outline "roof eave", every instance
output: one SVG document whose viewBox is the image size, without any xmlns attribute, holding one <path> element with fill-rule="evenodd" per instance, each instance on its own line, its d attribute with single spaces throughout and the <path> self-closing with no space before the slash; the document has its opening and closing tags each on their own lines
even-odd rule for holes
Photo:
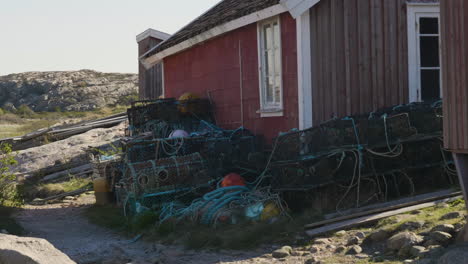
<svg viewBox="0 0 468 264">
<path fill-rule="evenodd" d="M 295 19 L 311 8 L 319 2 L 321 1 L 319 0 L 281 0 L 280 3 L 282 5 L 286 8 Z"/>
<path fill-rule="evenodd" d="M 198 35 L 150 56 L 148 56 L 152 50 L 141 56 L 140 60 L 146 68 L 150 68 L 167 57 L 175 54 L 208 40 L 223 34 L 248 25 L 277 15 L 288 11 L 283 4 L 278 4 L 273 6 L 272 6 L 256 12 L 223 24 L 202 33 Z"/>
<path fill-rule="evenodd" d="M 152 38 L 158 39 L 163 41 L 169 38 L 171 35 L 167 33 L 150 28 L 137 35 L 136 38 L 137 43 L 138 43 L 145 39 L 149 37 L 154 37 Z"/>
</svg>

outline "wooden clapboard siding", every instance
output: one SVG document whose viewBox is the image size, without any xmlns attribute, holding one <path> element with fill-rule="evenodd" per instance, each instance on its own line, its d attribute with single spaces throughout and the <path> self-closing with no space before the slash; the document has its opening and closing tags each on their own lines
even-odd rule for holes
<svg viewBox="0 0 468 264">
<path fill-rule="evenodd" d="M 406 0 L 323 0 L 311 9 L 312 50 L 313 102 L 313 115 L 314 125 L 334 117 L 340 117 L 373 111 L 379 108 L 408 102 L 408 55 L 406 11 Z"/>
<path fill-rule="evenodd" d="M 467 77 L 468 71 L 467 67 L 468 63 L 468 3 L 463 0 L 441 0 L 440 6 L 441 18 L 442 50 L 442 71 L 443 93 L 444 107 L 443 105 L 444 117 L 444 139 L 445 147 L 457 153 L 468 153 L 468 82 Z"/>
<path fill-rule="evenodd" d="M 145 69 L 141 62 L 139 62 L 139 99 L 156 99 L 163 94 L 162 71 L 162 64 L 160 63 L 155 65 L 149 69 Z M 139 47 L 139 57 L 146 53 L 149 50 L 161 42 L 162 40 L 151 37 L 147 37 L 149 38 L 144 39 L 138 43 Z"/>
</svg>

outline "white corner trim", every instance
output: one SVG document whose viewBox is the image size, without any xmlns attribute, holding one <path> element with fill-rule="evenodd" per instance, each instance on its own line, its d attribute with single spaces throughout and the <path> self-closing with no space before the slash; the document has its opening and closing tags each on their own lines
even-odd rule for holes
<svg viewBox="0 0 468 264">
<path fill-rule="evenodd" d="M 299 129 L 302 130 L 309 128 L 313 126 L 312 105 L 313 104 L 312 97 L 312 64 L 311 41 L 310 13 L 307 9 L 296 21 L 297 31 L 298 71 L 298 85 Z"/>
<path fill-rule="evenodd" d="M 137 43 L 149 37 L 152 37 L 158 39 L 163 40 L 163 41 L 167 39 L 171 36 L 170 34 L 166 33 L 156 30 L 150 28 L 137 35 L 136 38 Z"/>
<path fill-rule="evenodd" d="M 289 11 L 282 6 L 282 5 L 278 4 L 273 6 L 226 23 L 211 29 L 196 36 L 164 50 L 147 58 L 145 58 L 147 54 L 153 50 L 151 50 L 140 57 L 145 67 L 149 66 L 150 67 L 166 57 L 177 53 L 198 44 L 230 31 L 234 30 L 265 19 Z"/>
<path fill-rule="evenodd" d="M 307 11 L 319 2 L 321 1 L 319 0 L 281 0 L 280 3 L 281 4 L 286 7 L 291 14 L 295 19 L 296 19 Z"/>
</svg>

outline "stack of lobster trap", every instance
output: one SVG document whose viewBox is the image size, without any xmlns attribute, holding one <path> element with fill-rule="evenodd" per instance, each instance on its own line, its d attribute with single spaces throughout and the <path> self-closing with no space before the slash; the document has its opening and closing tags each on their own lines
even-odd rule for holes
<svg viewBox="0 0 468 264">
<path fill-rule="evenodd" d="M 192 210 L 196 215 L 204 210 L 202 197 L 213 191 L 220 191 L 220 179 L 234 172 L 245 178 L 248 184 L 236 199 L 246 202 L 245 208 L 262 208 L 275 199 L 276 208 L 298 210 L 314 208 L 319 212 L 328 213 L 437 190 L 456 185 L 456 171 L 450 155 L 442 147 L 442 112 L 440 103 L 429 104 L 417 103 L 392 107 L 366 114 L 331 120 L 316 127 L 300 131 L 295 130 L 277 137 L 270 152 L 261 152 L 256 137 L 243 128 L 235 130 L 223 130 L 215 125 L 209 101 L 201 99 L 182 101 L 171 99 L 135 102 L 128 111 L 129 127 L 126 136 L 110 157 L 101 153 L 95 163 L 99 174 L 108 178 L 119 204 L 123 206 L 126 213 L 137 213 L 144 209 L 160 211 L 162 215 L 186 217 Z M 216 211 L 220 210 L 216 204 L 212 204 Z"/>
<path fill-rule="evenodd" d="M 319 208 L 324 211 L 332 211 L 365 205 L 405 196 L 409 196 L 437 189 L 456 185 L 456 170 L 450 155 L 443 147 L 442 136 L 442 111 L 440 103 L 430 104 L 414 103 L 380 110 L 369 114 L 332 120 L 310 129 L 289 133 L 277 138 L 271 169 L 272 179 L 271 184 L 276 191 L 281 192 L 291 206 L 298 205 L 297 201 L 302 201 L 297 207 Z"/>
<path fill-rule="evenodd" d="M 222 130 L 214 124 L 211 109 L 211 105 L 208 100 L 198 99 L 179 101 L 172 99 L 162 99 L 154 101 L 142 101 L 134 102 L 128 112 L 129 126 L 125 136 L 120 143 L 120 153 L 108 159 L 103 154 L 95 163 L 100 175 L 107 177 L 116 196 L 117 202 L 125 208 L 127 213 L 137 212 L 141 208 L 154 209 L 166 202 L 178 199 L 191 200 L 199 189 L 212 188 L 223 175 L 233 171 L 238 171 L 248 167 L 247 157 L 249 153 L 255 153 L 257 144 L 256 138 L 243 128 L 235 130 Z"/>
</svg>

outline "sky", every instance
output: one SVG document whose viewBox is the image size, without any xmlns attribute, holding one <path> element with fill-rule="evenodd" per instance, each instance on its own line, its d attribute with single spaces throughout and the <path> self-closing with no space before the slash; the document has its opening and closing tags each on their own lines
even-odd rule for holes
<svg viewBox="0 0 468 264">
<path fill-rule="evenodd" d="M 62 71 L 88 69 L 106 72 L 121 72 L 136 73 L 138 69 L 136 35 L 149 28 L 172 34 L 217 3 L 220 0 L 42 0 L 0 0 L 0 75 L 32 71 Z"/>
</svg>

